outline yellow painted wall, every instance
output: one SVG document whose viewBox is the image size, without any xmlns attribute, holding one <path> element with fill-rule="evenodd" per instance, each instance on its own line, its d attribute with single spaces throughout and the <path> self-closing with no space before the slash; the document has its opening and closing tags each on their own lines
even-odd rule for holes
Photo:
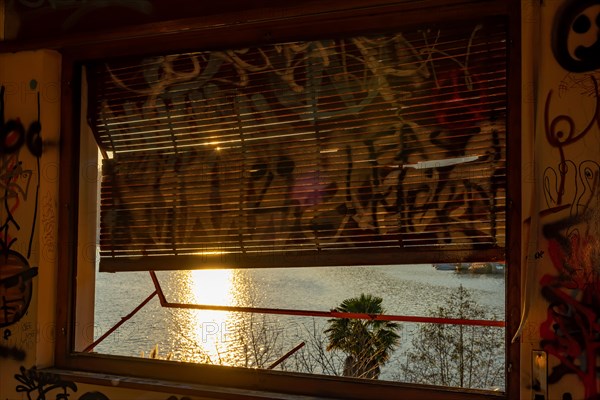
<svg viewBox="0 0 600 400">
<path fill-rule="evenodd" d="M 37 51 L 12 54 L 0 54 L 0 85 L 5 86 L 5 121 L 20 119 L 26 135 L 32 122 L 38 120 L 38 93 L 43 150 L 39 160 L 28 148 L 26 143 L 9 151 L 3 150 L 0 155 L 1 177 L 0 226 L 12 218 L 7 232 L 1 231 L 0 240 L 4 243 L 13 241 L 6 260 L 6 250 L 0 257 L 0 277 L 5 278 L 27 270 L 38 273 L 26 282 L 32 290 L 32 297 L 28 307 L 15 302 L 20 305 L 24 315 L 16 317 L 17 321 L 0 320 L 0 345 L 9 350 L 9 356 L 0 358 L 0 399 L 5 400 L 27 399 L 27 391 L 18 392 L 17 386 L 34 387 L 34 378 L 40 379 L 40 373 L 33 370 L 53 366 L 53 358 L 56 285 L 56 256 L 58 245 L 57 228 L 59 208 L 57 199 L 58 187 L 60 122 L 61 55 L 51 51 Z M 72 399 L 91 400 L 119 400 L 123 399 L 166 400 L 171 395 L 163 393 L 154 393 L 116 388 L 103 388 L 77 383 L 70 383 L 64 386 Z M 20 289 L 0 287 L 0 299 L 4 296 L 12 300 L 22 298 Z M 66 390 L 62 389 L 47 392 L 46 399 L 52 399 Z M 13 261 L 19 257 L 16 252 L 27 262 L 16 267 Z M 22 380 L 29 379 L 32 385 L 17 380 L 15 376 L 20 376 Z M 31 393 L 31 399 L 38 399 L 38 390 Z M 3 202 L 8 192 L 8 211 Z"/>
<path fill-rule="evenodd" d="M 15 382 L 13 376 L 22 365 L 50 366 L 53 362 L 53 352 L 55 281 L 57 234 L 58 144 L 60 128 L 60 54 L 48 51 L 0 54 L 0 84 L 4 86 L 4 112 L 5 122 L 20 120 L 26 137 L 38 117 L 38 96 L 43 154 L 40 160 L 29 148 L 26 141 L 20 145 L 19 136 L 12 134 L 6 137 L 0 160 L 2 181 L 0 216 L 0 225 L 7 224 L 0 237 L 3 246 L 0 258 L 0 273 L 4 278 L 20 273 L 30 278 L 14 286 L 0 288 L 1 307 L 17 307 L 0 318 L 0 345 L 9 349 L 11 357 L 1 359 L 0 378 L 0 398 L 15 398 L 14 393 Z M 27 306 L 30 290 L 32 299 Z"/>
<path fill-rule="evenodd" d="M 524 2 L 523 27 L 524 96 L 523 103 L 526 118 L 523 122 L 524 164 L 524 203 L 527 213 L 524 226 L 528 232 L 524 262 L 527 317 L 523 320 L 522 351 L 522 399 L 533 398 L 532 350 L 544 350 L 548 355 L 547 398 L 552 400 L 569 399 L 600 399 L 598 364 L 600 360 L 600 192 L 600 109 L 598 105 L 598 80 L 600 76 L 600 63 L 593 58 L 598 56 L 598 39 L 600 6 L 588 1 L 545 0 L 541 2 Z M 592 48 L 588 56 L 585 47 Z"/>
</svg>

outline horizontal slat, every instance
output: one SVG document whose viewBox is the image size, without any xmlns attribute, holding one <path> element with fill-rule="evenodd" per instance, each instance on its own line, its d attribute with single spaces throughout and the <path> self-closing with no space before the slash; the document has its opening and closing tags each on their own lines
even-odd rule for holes
<svg viewBox="0 0 600 400">
<path fill-rule="evenodd" d="M 211 122 L 223 120 L 223 111 L 239 109 L 238 117 L 230 116 L 229 124 L 245 123 L 259 125 L 261 121 L 270 120 L 263 114 L 253 115 L 253 109 L 264 101 L 269 101 L 276 109 L 278 118 L 294 120 L 309 120 L 316 111 L 315 107 L 330 111 L 340 111 L 351 106 L 347 103 L 370 99 L 361 105 L 361 109 L 366 107 L 391 106 L 391 101 L 384 99 L 377 99 L 373 96 L 378 90 L 371 81 L 366 81 L 357 87 L 343 89 L 334 87 L 321 89 L 312 96 L 308 94 L 300 97 L 296 94 L 280 95 L 278 90 L 265 91 L 264 87 L 268 82 L 251 87 L 240 88 L 233 90 L 224 88 L 217 92 L 211 94 L 210 100 L 191 96 L 190 89 L 182 90 L 181 96 L 169 91 L 169 108 L 176 111 L 186 109 L 186 114 L 170 113 L 171 117 L 179 115 L 188 115 L 191 121 L 201 121 L 203 126 L 210 126 Z M 478 100 L 478 97 L 501 93 L 506 72 L 504 64 L 494 65 L 486 64 L 486 68 L 497 68 L 491 72 L 487 71 L 476 75 L 461 76 L 458 81 L 446 79 L 418 89 L 413 89 L 414 84 L 403 84 L 391 83 L 386 87 L 399 96 L 396 100 L 401 104 L 423 107 L 440 105 L 445 99 L 440 95 L 463 94 L 465 99 Z M 110 125 L 126 121 L 143 121 L 148 122 L 157 121 L 165 117 L 166 105 L 162 99 L 151 103 L 145 102 L 137 106 L 125 115 L 114 114 L 105 115 L 98 121 Z M 137 95 L 121 96 L 116 93 L 109 104 L 100 103 L 97 112 L 103 111 L 107 105 L 118 104 L 131 106 L 145 100 L 147 96 Z M 471 87 L 465 84 L 467 78 L 475 82 Z M 129 88 L 130 91 L 143 91 L 148 89 Z M 404 111 L 410 111 L 407 107 L 403 107 Z"/>
<path fill-rule="evenodd" d="M 174 227 L 170 230 L 166 230 L 163 226 L 141 222 L 136 228 L 125 232 L 121 230 L 107 230 L 103 231 L 100 238 L 103 243 L 109 243 L 109 248 L 117 246 L 148 247 L 167 244 L 171 246 L 173 242 L 192 245 L 206 244 L 215 241 L 217 247 L 223 240 L 231 240 L 245 244 L 256 242 L 264 242 L 266 247 L 274 243 L 278 243 L 283 246 L 301 243 L 308 245 L 315 245 L 311 240 L 315 238 L 325 241 L 339 241 L 348 240 L 348 244 L 343 247 L 350 247 L 358 242 L 371 238 L 378 241 L 388 239 L 398 241 L 406 237 L 418 236 L 425 237 L 429 236 L 433 237 L 432 241 L 443 243 L 447 239 L 450 232 L 463 232 L 459 237 L 464 240 L 479 238 L 484 231 L 493 241 L 492 229 L 504 228 L 505 220 L 500 215 L 497 220 L 492 221 L 479 219 L 468 221 L 453 219 L 435 221 L 430 224 L 422 223 L 409 226 L 395 227 L 391 225 L 384 230 L 380 226 L 369 229 L 362 229 L 346 220 L 344 226 L 317 229 L 305 226 L 294 229 L 290 227 L 274 231 L 272 226 L 265 225 L 254 227 L 238 227 L 232 224 L 223 228 L 217 228 L 209 231 L 187 227 Z M 380 229 L 386 232 L 379 233 Z"/>
<path fill-rule="evenodd" d="M 100 271 L 105 272 L 155 270 L 203 269 L 226 268 L 275 268 L 317 266 L 338 266 L 385 265 L 446 262 L 460 262 L 465 260 L 478 261 L 503 261 L 505 257 L 503 249 L 482 246 L 481 248 L 435 250 L 431 252 L 425 252 L 419 249 L 414 251 L 380 250 L 375 247 L 368 249 L 347 249 L 342 253 L 334 251 L 308 252 L 296 251 L 286 255 L 263 254 L 247 255 L 240 254 L 192 255 L 180 255 L 175 259 L 171 256 L 155 256 L 120 258 L 105 258 L 100 261 Z"/>
<path fill-rule="evenodd" d="M 258 198 L 263 198 L 262 193 L 265 189 L 271 193 L 262 201 L 274 203 L 286 199 L 291 200 L 304 198 L 309 195 L 319 194 L 320 197 L 324 197 L 347 194 L 343 191 L 349 191 L 356 195 L 357 191 L 368 189 L 369 185 L 349 181 L 337 183 L 326 174 L 313 173 L 314 179 L 297 181 L 293 179 L 287 180 L 288 176 L 277 176 L 271 171 L 273 181 L 268 182 L 268 176 L 253 183 L 249 173 L 244 174 L 246 178 L 242 180 L 242 173 L 237 173 L 232 179 L 216 180 L 223 176 L 215 175 L 202 179 L 167 178 L 159 181 L 163 191 L 157 193 L 155 186 L 159 179 L 152 180 L 152 176 L 144 176 L 145 179 L 132 179 L 123 175 L 114 186 L 105 180 L 101 197 L 103 204 L 113 204 L 111 199 L 118 197 L 120 201 L 127 200 L 126 209 L 133 209 L 140 204 L 147 204 L 153 194 L 171 205 L 183 205 L 195 200 L 205 200 L 209 197 L 218 198 L 234 199 L 237 204 L 241 200 L 251 202 Z M 390 194 L 396 193 L 397 186 L 401 185 L 401 190 L 406 193 L 415 190 L 432 193 L 434 189 L 461 190 L 456 194 L 473 195 L 481 194 L 477 187 L 503 184 L 506 177 L 502 174 L 495 174 L 495 169 L 488 170 L 466 171 L 450 174 L 447 178 L 437 179 L 424 173 L 400 180 L 394 176 L 390 176 L 385 183 L 380 183 L 380 191 L 389 193 L 385 197 L 390 198 Z M 320 198 L 317 204 L 324 206 L 329 204 L 326 199 Z M 387 177 L 383 175 L 378 178 L 383 182 Z M 329 175 L 333 178 L 342 175 Z M 253 208 L 248 205 L 244 205 L 245 208 Z"/>
<path fill-rule="evenodd" d="M 136 127 L 146 132 L 169 131 L 176 135 L 185 134 L 185 131 L 198 131 L 208 138 L 212 134 L 228 134 L 233 137 L 241 132 L 250 136 L 254 130 L 261 133 L 284 129 L 291 125 L 297 128 L 303 126 L 312 127 L 312 121 L 317 121 L 325 128 L 329 125 L 343 126 L 344 119 L 356 117 L 358 112 L 366 121 L 376 121 L 378 117 L 389 117 L 391 113 L 416 122 L 426 122 L 432 111 L 443 111 L 450 115 L 456 110 L 454 115 L 464 115 L 457 112 L 468 106 L 478 107 L 472 113 L 502 108 L 505 96 L 504 88 L 504 79 L 493 82 L 487 82 L 489 88 L 485 94 L 457 91 L 456 95 L 464 97 L 464 101 L 458 104 L 445 101 L 436 96 L 429 99 L 412 98 L 392 104 L 377 97 L 359 106 L 353 106 L 340 101 L 325 103 L 319 99 L 314 105 L 295 108 L 275 109 L 271 115 L 258 114 L 234 118 L 230 116 L 216 115 L 204 115 L 193 110 L 203 105 L 186 100 L 186 109 L 171 108 L 158 114 L 139 107 L 128 109 L 126 113 L 109 113 L 107 109 L 96 122 L 100 133 L 122 131 L 123 135 L 131 134 L 131 129 Z M 359 97 L 357 101 L 368 98 L 369 92 L 351 93 Z M 234 102 L 228 98 L 220 107 L 231 108 Z M 466 116 L 462 119 L 481 118 L 474 115 Z M 277 106 L 272 101 L 268 106 Z M 429 93 L 434 90 L 430 88 Z"/>
<path fill-rule="evenodd" d="M 255 114 L 252 118 L 245 117 L 241 117 L 236 118 L 232 121 L 227 122 L 222 120 L 222 117 L 210 117 L 210 115 L 206 114 L 195 115 L 194 113 L 186 112 L 190 120 L 189 123 L 194 125 L 199 116 L 204 119 L 203 123 L 209 122 L 211 119 L 215 119 L 221 122 L 214 126 L 218 127 L 222 127 L 224 123 L 236 128 L 239 128 L 239 126 L 234 126 L 239 124 L 251 119 L 256 126 L 261 125 L 260 120 L 267 117 L 267 121 L 268 121 L 274 118 L 285 118 L 285 110 L 277 110 L 276 114 L 272 116 L 266 117 L 260 113 Z M 498 54 L 499 60 L 502 60 L 502 65 L 499 70 L 491 73 L 487 71 L 490 69 L 489 61 L 482 69 L 482 74 L 480 78 L 477 74 L 472 75 L 476 77 L 475 82 L 477 83 L 479 78 L 482 82 L 482 86 L 485 85 L 485 90 L 483 94 L 478 92 L 480 90 L 475 91 L 477 95 L 484 95 L 488 98 L 493 95 L 492 85 L 490 83 L 484 76 L 485 75 L 495 74 L 496 78 L 500 80 L 497 89 L 499 89 L 498 94 L 504 97 L 504 85 L 500 84 L 502 81 L 505 74 L 503 60 L 504 55 L 503 51 L 499 51 Z M 419 107 L 432 108 L 440 108 L 439 95 L 444 93 L 438 93 L 430 87 L 425 90 L 424 87 L 420 89 L 412 88 L 411 94 L 413 98 L 408 98 L 407 100 L 408 104 L 415 103 L 423 104 Z M 180 118 L 176 115 L 169 115 L 169 123 L 164 123 L 165 128 L 170 134 L 177 135 L 178 128 L 177 126 L 178 122 L 177 119 Z M 213 109 L 218 109 L 223 107 L 227 108 L 227 104 L 231 104 L 231 96 L 224 98 L 225 102 L 221 104 L 218 98 L 215 98 L 214 94 L 219 94 L 218 93 L 211 93 L 210 104 L 209 104 Z M 308 104 L 302 106 L 294 112 L 294 108 L 286 108 L 288 115 L 301 115 L 297 112 L 301 111 L 308 117 L 312 115 L 310 108 L 312 107 Z M 451 80 L 439 78 L 442 80 L 436 80 L 436 86 L 444 86 L 444 82 L 446 84 L 450 83 L 453 84 L 449 87 L 452 87 L 460 92 L 468 89 L 467 85 L 462 85 L 462 89 L 452 86 L 456 83 Z M 171 107 L 175 109 L 181 108 L 184 104 L 193 109 L 193 105 L 196 100 L 189 99 L 184 102 L 177 103 L 177 101 L 170 102 Z M 466 53 L 459 55 L 449 56 L 440 50 L 438 55 L 440 59 L 462 57 L 464 57 L 466 62 L 467 54 L 471 56 L 475 55 L 470 53 Z M 135 111 L 133 114 L 124 117 L 130 122 L 136 119 L 137 117 L 138 121 L 143 115 L 146 118 L 141 118 L 151 122 L 153 119 L 148 115 L 140 114 L 136 117 Z M 403 118 L 419 119 L 417 115 L 413 115 L 405 112 L 411 110 L 406 105 L 402 107 L 404 112 Z M 421 99 L 416 95 L 414 95 L 420 91 L 423 91 L 423 93 L 427 93 L 431 99 L 438 99 L 437 102 L 430 100 Z M 399 91 L 406 87 L 409 87 L 415 83 L 411 83 L 404 86 L 399 86 L 389 85 L 389 90 L 392 91 L 394 90 Z M 327 96 L 322 97 L 317 95 L 317 100 L 320 106 L 325 105 L 330 101 L 322 100 L 327 98 Z M 335 111 L 339 108 L 347 107 L 347 104 L 341 102 L 339 103 L 333 102 L 330 104 L 339 104 L 338 108 L 334 107 L 332 111 Z M 487 52 L 486 54 L 489 59 L 489 55 L 492 50 L 489 47 L 489 43 L 485 43 L 483 46 L 487 48 Z M 203 126 L 193 127 L 190 129 L 196 129 L 206 131 L 208 126 L 201 125 Z M 256 94 L 262 94 L 262 92 L 255 92 L 256 88 L 252 87 L 248 88 L 245 88 L 249 91 Z M 477 63 L 471 62 L 470 70 L 476 70 L 478 67 Z M 388 101 L 381 101 L 382 99 L 380 97 L 380 101 L 372 104 L 374 107 L 378 104 L 388 104 Z M 353 96 L 358 93 L 345 91 L 341 94 Z M 499 49 L 503 49 L 505 44 L 498 41 Z M 473 97 L 473 94 L 466 93 L 465 99 L 469 97 Z M 247 96 L 245 101 L 253 104 L 251 100 Z M 243 105 L 244 101 L 237 101 L 238 106 Z M 114 132 L 116 128 L 111 126 L 111 130 Z M 135 107 L 139 110 L 143 110 L 145 108 Z M 266 97 L 272 96 L 265 92 Z M 362 93 L 366 96 L 369 92 Z M 158 129 L 158 127 L 154 126 L 154 129 Z M 271 106 L 274 104 L 270 103 L 268 104 Z M 103 120 L 106 122 L 111 120 Z M 169 138 L 168 134 L 165 138 Z M 476 42 L 472 45 L 475 46 Z M 262 86 L 260 89 L 264 89 Z M 333 88 L 328 90 L 334 90 Z M 227 91 L 222 93 L 228 93 Z M 212 114 L 214 114 L 214 110 L 213 110 Z M 478 85 L 474 85 L 477 87 Z M 322 94 L 321 92 L 318 94 Z M 457 92 L 459 95 L 461 94 Z M 282 112 L 284 113 L 282 116 Z"/>
</svg>

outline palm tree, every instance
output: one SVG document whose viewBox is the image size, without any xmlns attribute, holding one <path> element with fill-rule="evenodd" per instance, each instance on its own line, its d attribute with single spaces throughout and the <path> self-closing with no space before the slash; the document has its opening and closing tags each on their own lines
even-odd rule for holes
<svg viewBox="0 0 600 400">
<path fill-rule="evenodd" d="M 384 365 L 399 342 L 400 338 L 397 332 L 400 328 L 399 324 L 389 321 L 363 319 L 335 318 L 328 320 L 329 326 L 325 331 L 329 341 L 327 350 L 340 350 L 346 354 L 343 373 L 344 376 L 373 379 L 379 378 L 380 367 Z M 360 296 L 344 300 L 334 311 L 345 313 L 365 313 L 373 316 L 383 314 L 382 298 L 376 296 L 361 294 Z"/>
</svg>

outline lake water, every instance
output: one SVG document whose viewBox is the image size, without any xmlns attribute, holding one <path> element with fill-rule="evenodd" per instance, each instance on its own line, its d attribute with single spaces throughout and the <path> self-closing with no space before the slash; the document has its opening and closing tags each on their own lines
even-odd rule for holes
<svg viewBox="0 0 600 400">
<path fill-rule="evenodd" d="M 372 266 L 366 267 L 180 271 L 157 273 L 166 297 L 171 302 L 329 311 L 345 299 L 365 293 L 382 297 L 386 313 L 396 315 L 426 316 L 438 307 L 447 305 L 449 297 L 462 285 L 472 294 L 472 299 L 498 320 L 504 320 L 505 279 L 502 274 L 470 274 L 436 270 L 430 265 L 402 265 L 398 266 Z M 322 332 L 327 322 L 326 318 L 299 317 L 199 310 L 162 308 L 156 297 L 94 350 L 101 353 L 130 356 L 147 355 L 157 345 L 160 358 L 169 355 L 173 360 L 265 368 L 300 342 L 307 342 L 305 352 L 313 351 L 311 345 L 324 344 Z M 96 300 L 95 334 L 97 338 L 135 308 L 139 303 L 155 290 L 148 273 L 98 273 Z M 418 324 L 402 323 L 401 343 L 391 360 L 382 370 L 381 378 L 394 380 L 403 354 L 410 348 Z M 292 370 L 304 362 L 304 372 L 329 373 L 340 373 L 340 358 L 327 368 L 304 357 L 301 361 L 290 361 L 279 367 Z M 500 336 L 504 334 L 503 328 L 496 328 Z M 321 357 L 331 357 L 330 353 Z"/>
</svg>

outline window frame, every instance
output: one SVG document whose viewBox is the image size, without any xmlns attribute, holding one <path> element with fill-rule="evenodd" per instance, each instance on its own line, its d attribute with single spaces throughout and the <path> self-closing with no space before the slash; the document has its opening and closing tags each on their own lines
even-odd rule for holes
<svg viewBox="0 0 600 400">
<path fill-rule="evenodd" d="M 520 3 L 516 0 L 435 0 L 392 2 L 383 0 L 371 1 L 367 7 L 359 1 L 343 1 L 333 0 L 321 5 L 283 6 L 281 10 L 256 10 L 255 19 L 247 13 L 226 12 L 216 17 L 168 22 L 71 39 L 55 44 L 63 53 L 61 115 L 62 126 L 61 141 L 59 206 L 59 239 L 55 350 L 55 367 L 72 371 L 129 376 L 135 371 L 135 377 L 173 382 L 173 392 L 177 392 L 177 383 L 192 383 L 206 385 L 206 390 L 216 398 L 231 398 L 231 394 L 225 395 L 219 390 L 230 386 L 240 390 L 264 390 L 275 395 L 309 395 L 328 398 L 339 396 L 350 399 L 387 399 L 399 396 L 418 399 L 452 399 L 519 398 L 520 345 L 511 340 L 517 331 L 521 312 L 521 145 L 521 128 Z M 502 393 L 389 382 L 355 380 L 347 378 L 316 376 L 276 371 L 264 371 L 208 365 L 175 364 L 157 360 L 72 352 L 77 326 L 75 319 L 78 234 L 80 115 L 82 90 L 80 86 L 83 63 L 127 55 L 148 55 L 146 48 L 151 45 L 152 52 L 181 51 L 193 48 L 209 49 L 293 40 L 307 40 L 331 36 L 373 32 L 479 18 L 497 18 L 505 19 L 508 29 L 508 62 L 507 179 L 507 220 L 506 261 L 509 265 L 506 280 L 506 342 L 506 391 Z M 128 385 L 139 388 L 139 382 Z M 266 12 L 268 17 L 257 19 Z M 412 21 L 408 25 L 401 20 Z"/>
</svg>

